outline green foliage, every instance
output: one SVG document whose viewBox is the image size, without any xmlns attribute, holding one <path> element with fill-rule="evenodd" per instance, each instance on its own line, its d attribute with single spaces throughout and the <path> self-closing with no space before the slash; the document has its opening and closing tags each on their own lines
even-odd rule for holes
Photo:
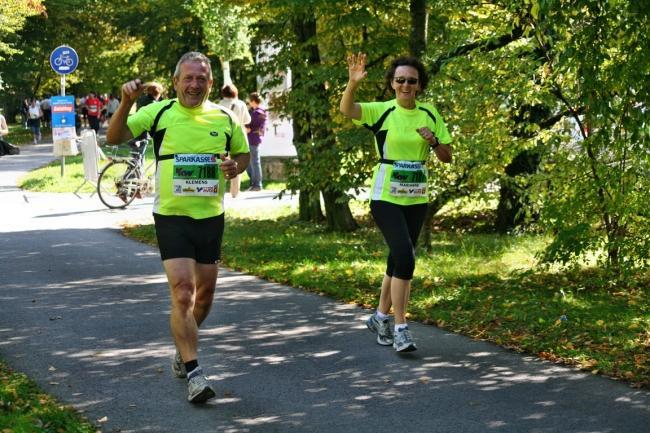
<svg viewBox="0 0 650 433">
<path fill-rule="evenodd" d="M 20 53 L 21 49 L 16 47 L 16 45 L 6 41 L 7 36 L 14 34 L 22 29 L 27 17 L 46 12 L 40 0 L 7 0 L 0 9 L 0 60 L 5 60 L 4 55 L 10 55 Z M 2 82 L 0 79 L 0 89 Z"/>
<path fill-rule="evenodd" d="M 252 62 L 250 51 L 251 38 L 249 29 L 253 22 L 250 10 L 244 5 L 236 5 L 229 1 L 217 0 L 193 0 L 188 7 L 201 21 L 205 40 L 212 53 L 223 60 L 229 61 L 237 59 L 247 59 Z"/>
<path fill-rule="evenodd" d="M 363 50 L 370 56 L 368 84 L 359 93 L 358 100 L 373 100 L 384 93 L 383 78 L 386 57 L 404 52 L 408 33 L 408 2 L 373 2 L 317 1 L 304 2 L 274 1 L 258 7 L 265 20 L 259 24 L 268 38 L 277 44 L 278 53 L 262 66 L 264 72 L 272 73 L 290 66 L 293 77 L 291 93 L 273 98 L 273 108 L 294 120 L 295 142 L 299 158 L 298 170 L 288 185 L 293 190 L 329 191 L 344 195 L 351 189 L 364 184 L 375 162 L 370 135 L 355 128 L 338 113 L 340 95 L 347 80 L 345 57 L 349 52 Z M 313 26 L 309 28 L 304 23 L 312 21 Z"/>
<path fill-rule="evenodd" d="M 126 80 L 139 77 L 146 81 L 156 80 L 164 84 L 170 93 L 169 97 L 173 96 L 172 77 L 178 59 L 187 51 L 195 51 L 208 52 L 203 41 L 203 34 L 200 20 L 189 11 L 190 0 L 146 0 L 137 2 L 104 0 L 99 0 L 106 11 L 105 15 L 112 26 L 119 30 L 121 37 L 112 47 L 128 54 L 128 58 L 121 62 L 120 67 L 126 70 L 126 75 L 118 80 L 113 79 L 121 85 Z"/>
<path fill-rule="evenodd" d="M 56 433 L 60 432 L 73 433 L 95 433 L 97 429 L 86 420 L 81 418 L 72 408 L 61 405 L 40 390 L 35 383 L 28 379 L 25 375 L 12 370 L 0 362 L 0 424 L 3 428 L 2 432 L 25 433 Z"/>
<path fill-rule="evenodd" d="M 59 45 L 66 44 L 74 48 L 79 56 L 79 66 L 75 72 L 66 76 L 66 94 L 82 96 L 91 91 L 103 93 L 116 92 L 126 77 L 132 77 L 132 65 L 134 53 L 140 52 L 142 46 L 138 41 L 128 37 L 124 29 L 120 30 L 105 19 L 97 20 L 98 16 L 110 16 L 110 9 L 106 8 L 107 2 L 96 0 L 75 0 L 59 1 L 47 0 L 43 2 L 48 13 L 31 17 L 27 20 L 23 29 L 14 35 L 13 42 L 21 46 L 22 52 L 13 55 L 10 62 L 0 63 L 0 72 L 5 79 L 6 92 L 9 97 L 4 101 L 9 113 L 15 112 L 22 98 L 28 96 L 44 97 L 48 94 L 59 94 L 60 78 L 49 66 L 49 54 Z"/>
<path fill-rule="evenodd" d="M 580 0 L 521 0 L 502 2 L 440 0 L 428 3 L 429 31 L 424 59 L 432 78 L 428 90 L 419 97 L 436 105 L 452 132 L 454 161 L 450 166 L 431 159 L 432 203 L 438 208 L 461 195 L 488 196 L 504 182 L 504 168 L 525 151 L 541 156 L 538 174 L 532 178 L 506 179 L 526 193 L 524 214 L 540 218 L 533 229 L 554 235 L 543 258 L 568 265 L 590 260 L 628 271 L 649 265 L 650 243 L 647 208 L 650 172 L 647 111 L 649 58 L 648 2 Z M 260 55 L 262 45 L 273 51 L 252 69 L 245 59 L 236 60 L 237 84 L 253 90 L 256 76 L 270 78 L 265 93 L 290 67 L 293 79 L 291 92 L 267 95 L 274 112 L 293 118 L 298 164 L 288 188 L 314 194 L 327 193 L 344 203 L 349 190 L 365 186 L 376 158 L 371 136 L 338 114 L 338 103 L 347 79 L 344 55 L 362 50 L 368 54 L 368 77 L 356 95 L 359 102 L 392 98 L 381 78 L 392 57 L 407 53 L 411 34 L 410 1 L 285 0 L 228 2 L 220 0 L 147 0 L 136 2 L 105 0 L 44 0 L 47 13 L 28 18 L 22 31 L 0 33 L 0 41 L 24 50 L 0 65 L 4 86 L 5 115 L 11 120 L 22 96 L 56 91 L 59 80 L 47 65 L 50 50 L 65 42 L 76 48 L 82 58 L 79 70 L 68 77 L 69 93 L 82 94 L 90 90 L 111 91 L 133 76 L 168 81 L 179 55 L 191 49 L 208 52 L 214 57 L 233 50 L 247 52 L 246 29 L 252 37 L 252 50 Z M 238 36 L 233 47 L 223 39 L 225 27 L 235 29 Z"/>
<path fill-rule="evenodd" d="M 578 2 L 559 0 L 539 3 L 539 20 L 531 18 L 536 40 L 548 60 L 548 69 L 540 78 L 542 83 L 565 107 L 573 112 L 573 123 L 566 122 L 548 135 L 548 152 L 534 192 L 544 227 L 558 234 L 545 253 L 545 259 L 566 264 L 575 264 L 590 258 L 625 271 L 650 266 L 650 221 L 646 206 L 650 201 L 650 156 L 648 152 L 648 129 L 647 102 L 650 89 L 646 75 L 650 65 L 650 37 L 647 32 L 650 5 L 633 1 L 606 2 L 588 1 Z"/>
</svg>

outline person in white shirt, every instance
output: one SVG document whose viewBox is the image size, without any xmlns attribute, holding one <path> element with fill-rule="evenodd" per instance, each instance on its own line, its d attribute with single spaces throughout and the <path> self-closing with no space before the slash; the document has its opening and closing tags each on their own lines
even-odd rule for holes
<svg viewBox="0 0 650 433">
<path fill-rule="evenodd" d="M 37 145 L 41 138 L 40 124 L 43 113 L 40 105 L 36 98 L 32 98 L 28 110 L 28 125 L 32 131 L 33 137 L 33 143 Z"/>
<path fill-rule="evenodd" d="M 9 134 L 9 132 L 8 125 L 7 125 L 5 117 L 1 114 L 0 115 L 0 138 L 1 138 Z"/>
<path fill-rule="evenodd" d="M 43 114 L 42 121 L 42 127 L 47 128 L 51 126 L 50 124 L 51 118 L 50 96 L 46 95 L 40 102 L 41 109 Z"/>
<path fill-rule="evenodd" d="M 5 117 L 0 113 L 0 157 L 9 154 L 16 154 L 19 152 L 12 152 L 12 150 L 16 150 L 18 147 L 12 145 L 3 138 L 9 134 L 9 129 Z"/>
<path fill-rule="evenodd" d="M 231 110 L 236 116 L 234 120 L 241 124 L 243 126 L 251 122 L 251 118 L 246 103 L 238 98 L 238 89 L 233 83 L 224 85 L 221 89 L 221 94 L 222 98 L 218 103 L 218 104 Z M 241 180 L 239 174 L 236 177 L 230 180 L 230 193 L 233 198 L 237 196 L 240 190 L 240 186 Z"/>
<path fill-rule="evenodd" d="M 113 115 L 117 110 L 119 106 L 120 102 L 118 98 L 111 94 L 108 101 L 107 106 L 107 119 L 110 123 L 110 120 Z"/>
</svg>

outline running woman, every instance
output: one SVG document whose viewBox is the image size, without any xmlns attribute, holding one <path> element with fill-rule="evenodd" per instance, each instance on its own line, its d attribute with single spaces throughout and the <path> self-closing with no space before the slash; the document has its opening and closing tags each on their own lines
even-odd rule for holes
<svg viewBox="0 0 650 433">
<path fill-rule="evenodd" d="M 407 308 L 415 265 L 415 246 L 425 218 L 428 200 L 427 161 L 431 149 L 440 161 L 450 163 L 452 159 L 451 137 L 441 116 L 432 104 L 420 102 L 416 98 L 428 85 L 428 76 L 423 64 L 414 57 L 399 57 L 392 62 L 385 75 L 385 85 L 394 92 L 395 98 L 389 101 L 360 103 L 355 102 L 355 94 L 360 84 L 367 77 L 365 53 L 347 56 L 349 79 L 340 103 L 340 111 L 357 125 L 362 125 L 374 133 L 378 162 L 374 167 L 370 196 L 370 211 L 389 248 L 386 271 L 382 283 L 379 304 L 376 311 L 366 321 L 367 327 L 377 335 L 377 344 L 391 346 L 398 352 L 409 352 L 417 349 L 406 321 Z M 390 327 L 389 312 L 392 306 L 394 314 L 394 327 Z"/>
</svg>

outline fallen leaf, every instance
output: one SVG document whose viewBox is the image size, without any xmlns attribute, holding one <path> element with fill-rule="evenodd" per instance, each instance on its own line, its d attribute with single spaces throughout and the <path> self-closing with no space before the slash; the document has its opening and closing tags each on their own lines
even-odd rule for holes
<svg viewBox="0 0 650 433">
<path fill-rule="evenodd" d="M 108 417 L 106 416 L 105 416 L 101 418 L 96 421 L 98 423 L 106 423 L 108 421 Z"/>
<path fill-rule="evenodd" d="M 594 359 L 591 359 L 581 362 L 581 367 L 584 369 L 590 369 L 598 365 L 598 361 Z"/>
</svg>

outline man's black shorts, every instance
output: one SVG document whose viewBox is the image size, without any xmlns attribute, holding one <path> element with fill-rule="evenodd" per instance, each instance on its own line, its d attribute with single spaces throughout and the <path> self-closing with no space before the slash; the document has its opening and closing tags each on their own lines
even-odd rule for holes
<svg viewBox="0 0 650 433">
<path fill-rule="evenodd" d="M 191 258 L 202 264 L 214 264 L 219 262 L 221 253 L 221 246 L 224 228 L 224 214 L 214 217 L 202 219 L 195 219 L 185 216 L 166 216 L 153 213 L 156 233 L 162 260 L 177 258 Z"/>
</svg>

